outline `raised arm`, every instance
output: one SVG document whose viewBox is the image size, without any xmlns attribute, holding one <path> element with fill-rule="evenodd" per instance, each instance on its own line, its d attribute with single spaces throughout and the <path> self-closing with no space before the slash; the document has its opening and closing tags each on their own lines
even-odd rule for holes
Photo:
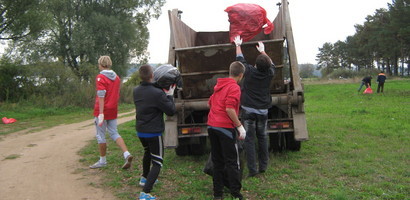
<svg viewBox="0 0 410 200">
<path fill-rule="evenodd" d="M 267 56 L 271 59 L 268 54 L 265 52 L 265 48 L 263 43 L 260 41 L 259 41 L 257 46 L 256 47 L 258 51 L 262 54 L 266 55 Z M 274 66 L 274 62 L 273 64 L 272 59 L 271 62 Z"/>
<path fill-rule="evenodd" d="M 236 46 L 236 56 L 243 55 L 241 48 L 242 40 L 239 35 L 234 38 L 234 42 Z"/>
</svg>

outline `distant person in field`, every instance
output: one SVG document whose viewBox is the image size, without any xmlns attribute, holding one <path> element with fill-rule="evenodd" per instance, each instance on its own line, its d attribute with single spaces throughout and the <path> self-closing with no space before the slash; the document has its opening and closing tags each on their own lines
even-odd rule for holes
<svg viewBox="0 0 410 200">
<path fill-rule="evenodd" d="M 133 97 L 136 110 L 136 129 L 137 135 L 144 149 L 143 161 L 142 165 L 143 169 L 142 177 L 140 178 L 139 185 L 143 187 L 143 191 L 140 193 L 139 200 L 147 200 L 156 199 L 156 197 L 150 194 L 154 184 L 156 182 L 163 165 L 164 148 L 162 134 L 165 130 L 164 113 L 169 116 L 175 115 L 176 111 L 173 95 L 175 88 L 175 84 L 170 86 L 168 90 L 157 87 L 153 82 L 154 79 L 152 66 L 148 65 L 144 65 L 139 68 L 139 75 L 142 81 L 140 85 L 134 88 L 133 93 Z"/>
<path fill-rule="evenodd" d="M 214 199 L 223 199 L 224 180 L 227 180 L 231 195 L 236 199 L 244 199 L 240 191 L 242 187 L 241 180 L 241 172 L 239 158 L 239 152 L 237 142 L 238 139 L 243 140 L 246 136 L 246 132 L 238 117 L 240 106 L 240 101 L 241 91 L 238 83 L 242 79 L 245 68 L 241 62 L 236 61 L 231 63 L 229 69 L 229 77 L 225 78 L 218 78 L 214 88 L 214 92 L 209 99 L 208 104 L 210 109 L 208 116 L 208 131 L 211 147 L 211 158 L 214 165 L 213 172 L 213 193 Z"/>
<path fill-rule="evenodd" d="M 385 80 L 387 79 L 386 74 L 385 76 L 384 71 L 381 71 L 378 75 L 377 80 L 378 84 L 377 93 L 379 93 L 381 91 L 383 94 Z"/>
<path fill-rule="evenodd" d="M 242 85 L 241 106 L 242 110 L 241 119 L 243 122 L 246 132 L 245 149 L 247 161 L 247 165 L 249 172 L 248 177 L 252 177 L 267 170 L 269 158 L 268 145 L 268 136 L 266 130 L 268 115 L 268 110 L 271 106 L 270 84 L 273 78 L 275 66 L 270 57 L 266 54 L 263 43 L 260 41 L 256 47 L 260 54 L 256 57 L 255 66 L 248 64 L 243 55 L 241 49 L 242 39 L 238 35 L 234 41 L 236 45 L 236 60 L 244 64 L 245 68 L 244 79 Z"/>
<path fill-rule="evenodd" d="M 358 91 L 359 93 L 364 85 L 366 86 L 366 88 L 372 87 L 371 86 L 371 81 L 372 77 L 370 75 L 365 77 L 362 79 L 362 81 L 360 87 L 359 86 Z"/>
<path fill-rule="evenodd" d="M 119 77 L 112 69 L 111 71 L 112 62 L 109 56 L 101 56 L 98 61 L 98 65 L 100 72 L 96 78 L 96 96 L 94 110 L 96 132 L 96 136 L 99 148 L 100 156 L 100 160 L 89 167 L 93 169 L 104 167 L 107 165 L 106 153 L 107 147 L 105 135 L 107 130 L 111 138 L 122 150 L 125 161 L 121 169 L 128 169 L 131 165 L 133 157 L 128 151 L 125 142 L 119 134 L 117 128 L 117 122 L 118 104 L 121 82 Z"/>
</svg>

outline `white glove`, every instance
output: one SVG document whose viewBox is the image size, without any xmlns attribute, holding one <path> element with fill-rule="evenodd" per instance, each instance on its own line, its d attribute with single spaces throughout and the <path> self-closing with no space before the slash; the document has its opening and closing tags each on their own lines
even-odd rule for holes
<svg viewBox="0 0 410 200">
<path fill-rule="evenodd" d="M 239 35 L 234 38 L 234 42 L 236 46 L 240 46 L 242 44 L 242 40 Z"/>
<path fill-rule="evenodd" d="M 98 117 L 98 126 L 102 126 L 102 125 L 104 121 L 104 114 L 99 114 Z"/>
<path fill-rule="evenodd" d="M 265 50 L 265 48 L 263 43 L 262 42 L 258 42 L 258 46 L 256 46 L 257 50 L 260 52 L 266 51 Z"/>
<path fill-rule="evenodd" d="M 246 137 L 246 131 L 243 126 L 243 125 L 240 126 L 236 128 L 238 130 L 239 134 L 239 140 L 244 140 Z"/>
<path fill-rule="evenodd" d="M 167 95 L 173 96 L 175 88 L 176 88 L 176 84 L 173 84 L 173 86 L 172 84 L 168 90 L 164 89 L 163 90 L 166 94 Z"/>
</svg>

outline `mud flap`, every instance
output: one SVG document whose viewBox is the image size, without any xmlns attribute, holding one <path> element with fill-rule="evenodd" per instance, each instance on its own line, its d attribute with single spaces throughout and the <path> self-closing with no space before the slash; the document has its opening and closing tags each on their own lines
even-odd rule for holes
<svg viewBox="0 0 410 200">
<path fill-rule="evenodd" d="M 308 134 L 306 121 L 305 114 L 304 112 L 300 113 L 297 113 L 296 110 L 298 109 L 293 108 L 292 111 L 293 118 L 294 124 L 294 132 L 295 140 L 298 141 L 303 141 L 308 140 Z"/>
<path fill-rule="evenodd" d="M 167 118 L 165 121 L 165 125 L 164 140 L 164 144 L 165 148 L 176 148 L 178 145 L 178 137 L 177 122 L 175 117 L 171 117 L 167 116 Z"/>
</svg>

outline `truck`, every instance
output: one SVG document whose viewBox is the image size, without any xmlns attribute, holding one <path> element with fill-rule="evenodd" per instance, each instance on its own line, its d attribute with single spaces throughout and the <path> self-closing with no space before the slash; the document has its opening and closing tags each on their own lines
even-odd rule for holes
<svg viewBox="0 0 410 200">
<path fill-rule="evenodd" d="M 174 9 L 168 11 L 170 28 L 170 39 L 168 63 L 178 68 L 181 75 L 181 81 L 174 95 L 177 114 L 173 116 L 167 116 L 165 122 L 164 147 L 169 148 L 175 148 L 176 155 L 201 155 L 206 152 L 207 142 L 207 118 L 209 110 L 208 99 L 212 94 L 217 78 L 227 77 L 230 63 L 236 60 L 235 45 L 230 42 L 229 31 L 207 32 L 196 32 L 181 20 L 182 11 Z M 273 22 L 275 29 L 269 34 L 260 33 L 248 42 L 244 42 L 241 46 L 248 63 L 253 65 L 259 53 L 255 47 L 260 40 L 265 44 L 265 50 L 276 66 L 270 89 L 272 105 L 268 112 L 267 132 L 269 136 L 269 149 L 273 152 L 281 152 L 285 150 L 296 151 L 301 150 L 301 142 L 308 140 L 308 134 L 304 106 L 304 91 L 299 74 L 299 70 L 287 0 L 283 0 L 278 4 L 279 10 Z"/>
</svg>

